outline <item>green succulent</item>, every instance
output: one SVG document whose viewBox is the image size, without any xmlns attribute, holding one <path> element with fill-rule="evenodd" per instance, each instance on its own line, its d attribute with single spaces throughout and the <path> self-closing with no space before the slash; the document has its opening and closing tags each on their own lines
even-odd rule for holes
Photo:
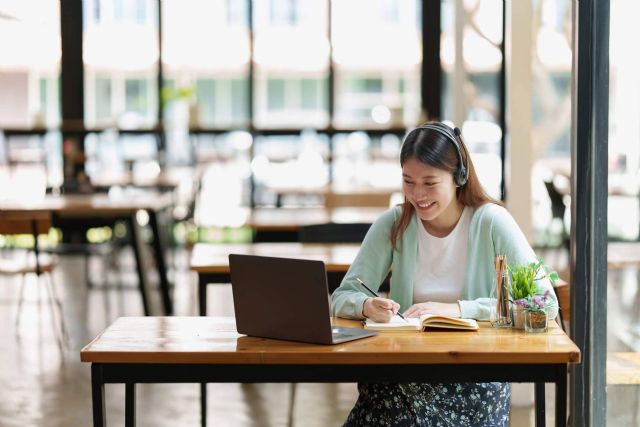
<svg viewBox="0 0 640 427">
<path fill-rule="evenodd" d="M 541 293 L 536 284 L 536 281 L 546 276 L 550 279 L 553 284 L 558 280 L 558 274 L 554 271 L 550 271 L 541 258 L 536 261 L 523 265 L 507 266 L 511 279 L 511 296 L 514 301 L 525 298 L 529 298 Z M 544 275 L 540 275 L 541 269 Z"/>
</svg>

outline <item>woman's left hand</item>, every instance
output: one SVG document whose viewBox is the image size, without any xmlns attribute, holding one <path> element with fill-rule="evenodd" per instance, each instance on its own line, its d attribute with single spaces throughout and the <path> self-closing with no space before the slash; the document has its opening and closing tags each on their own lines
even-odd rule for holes
<svg viewBox="0 0 640 427">
<path fill-rule="evenodd" d="M 424 302 L 413 305 L 403 313 L 405 317 L 419 317 L 424 314 L 433 314 L 442 315 L 459 318 L 461 314 L 459 306 L 457 303 Z"/>
</svg>

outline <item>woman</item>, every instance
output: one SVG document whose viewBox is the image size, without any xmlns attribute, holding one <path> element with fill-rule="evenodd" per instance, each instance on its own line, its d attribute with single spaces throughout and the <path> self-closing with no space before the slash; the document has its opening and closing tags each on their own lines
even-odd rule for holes
<svg viewBox="0 0 640 427">
<path fill-rule="evenodd" d="M 489 296 L 494 282 L 494 260 L 496 255 L 505 254 L 509 264 L 535 262 L 536 257 L 525 237 L 509 213 L 499 203 L 488 196 L 480 184 L 459 131 L 438 122 L 429 122 L 411 131 L 405 139 L 400 154 L 405 202 L 387 211 L 376 220 L 367 234 L 356 258 L 341 284 L 332 297 L 333 312 L 342 317 L 356 319 L 369 318 L 378 322 L 387 322 L 399 311 L 407 317 L 418 317 L 425 313 L 488 320 L 490 312 Z M 405 426 L 508 426 L 511 386 L 503 383 L 410 384 L 359 384 L 359 397 L 345 424 L 349 426 L 395 425 Z M 373 298 L 366 294 L 356 281 L 358 277 L 371 286 L 379 287 L 389 272 L 393 273 L 389 298 Z M 552 301 L 549 316 L 552 320 L 557 315 L 557 302 L 549 280 L 545 278 L 536 283 L 543 291 L 549 288 Z"/>
</svg>

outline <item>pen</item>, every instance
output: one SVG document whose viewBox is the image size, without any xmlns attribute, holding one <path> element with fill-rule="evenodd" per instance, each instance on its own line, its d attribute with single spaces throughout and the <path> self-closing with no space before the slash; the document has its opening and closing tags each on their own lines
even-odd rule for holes
<svg viewBox="0 0 640 427">
<path fill-rule="evenodd" d="M 371 289 L 358 277 L 356 277 L 356 280 L 368 291 L 374 296 L 376 297 L 380 297 L 379 296 L 376 292 Z M 406 321 L 406 318 L 399 312 L 395 313 L 401 318 Z"/>
</svg>

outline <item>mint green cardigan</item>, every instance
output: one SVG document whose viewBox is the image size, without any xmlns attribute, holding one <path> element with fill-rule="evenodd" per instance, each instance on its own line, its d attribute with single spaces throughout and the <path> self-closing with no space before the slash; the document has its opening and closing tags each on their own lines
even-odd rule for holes
<svg viewBox="0 0 640 427">
<path fill-rule="evenodd" d="M 388 273 L 392 271 L 390 298 L 399 303 L 401 312 L 409 308 L 413 303 L 414 276 L 416 267 L 418 226 L 422 226 L 414 215 L 405 231 L 398 240 L 397 251 L 393 249 L 390 240 L 390 233 L 392 226 L 401 213 L 401 206 L 396 206 L 383 213 L 370 228 L 355 259 L 339 287 L 332 295 L 332 307 L 334 315 L 354 319 L 362 319 L 363 304 L 370 295 L 365 293 L 361 286 L 355 281 L 358 276 L 376 292 Z M 495 254 L 505 254 L 509 264 L 535 262 L 536 257 L 526 238 L 512 217 L 504 207 L 491 203 L 475 208 L 472 215 L 469 232 L 466 274 L 460 302 L 461 317 L 488 321 L 490 314 L 489 296 L 495 281 Z M 550 282 L 546 277 L 537 281 L 537 285 L 543 290 L 549 289 L 552 301 L 548 312 L 550 320 L 555 318 L 558 310 L 557 300 Z"/>
</svg>

